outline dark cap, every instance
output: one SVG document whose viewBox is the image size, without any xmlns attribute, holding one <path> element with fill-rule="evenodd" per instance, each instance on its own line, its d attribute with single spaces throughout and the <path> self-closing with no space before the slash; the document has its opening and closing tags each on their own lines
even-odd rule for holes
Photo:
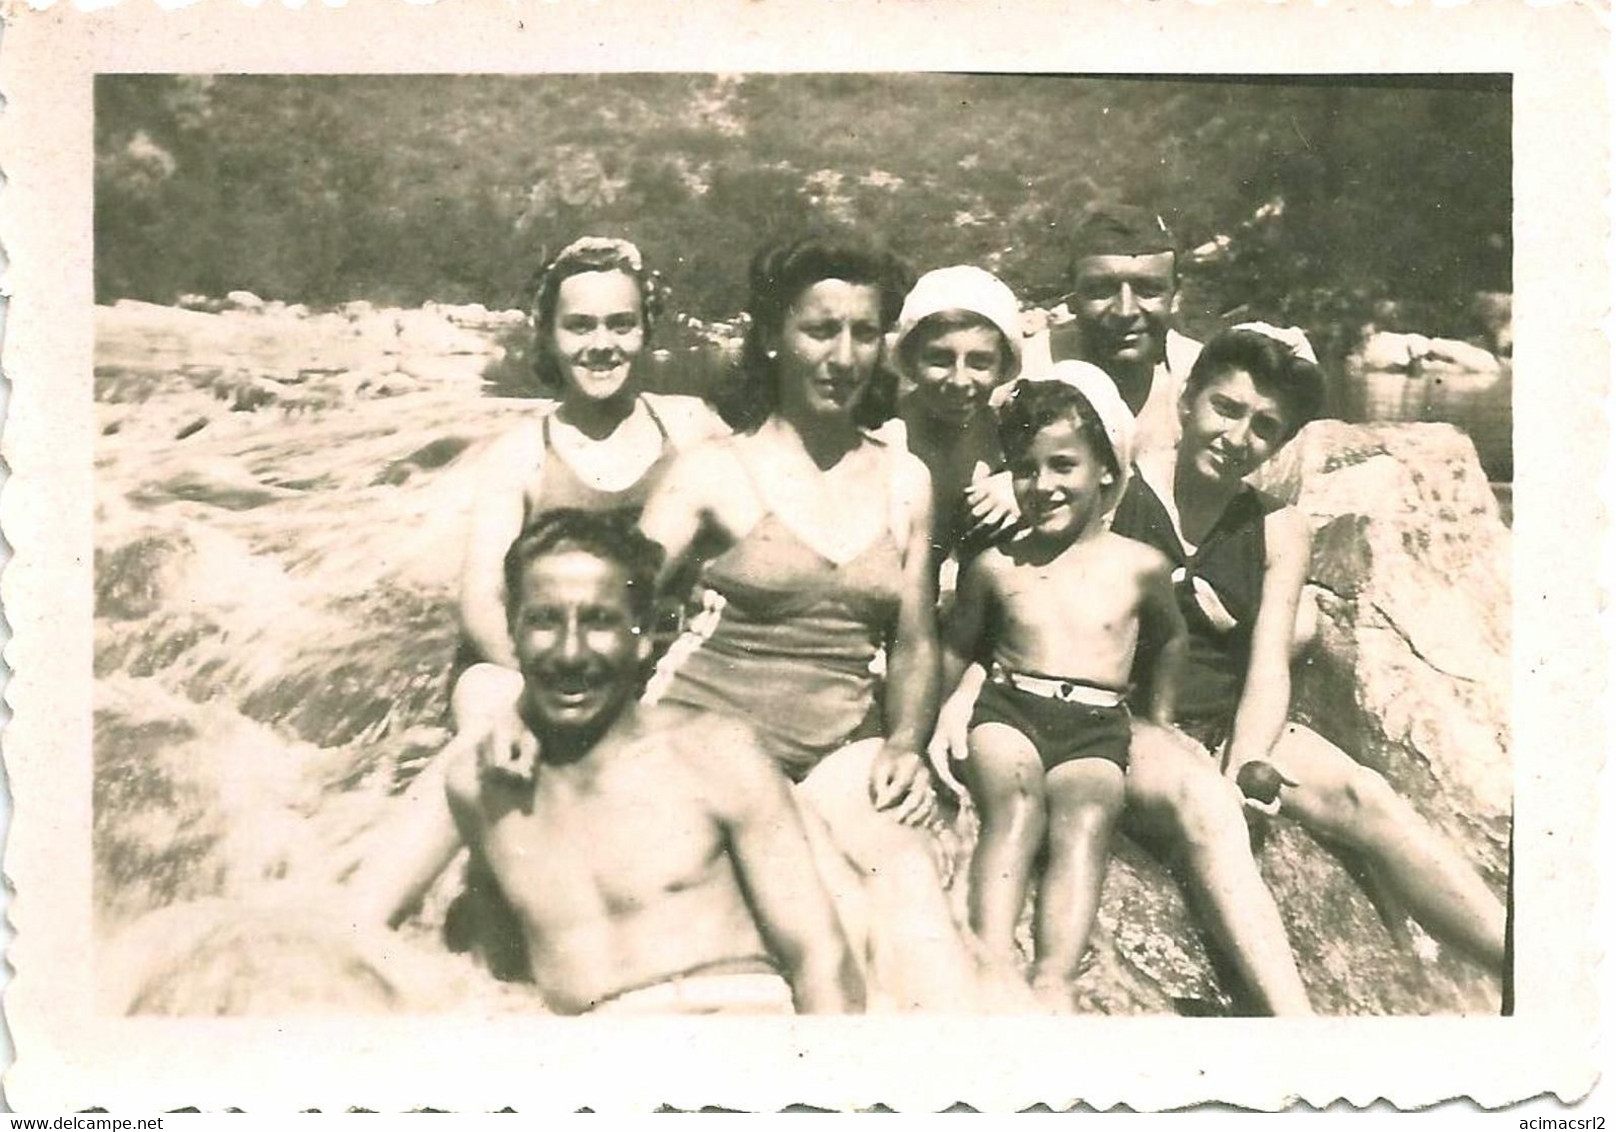
<svg viewBox="0 0 1616 1132">
<path fill-rule="evenodd" d="M 1072 228 L 1069 240 L 1069 264 L 1074 265 L 1082 258 L 1101 255 L 1147 255 L 1178 251 L 1174 236 L 1162 215 L 1134 205 L 1117 203 L 1096 203 L 1088 206 Z"/>
</svg>

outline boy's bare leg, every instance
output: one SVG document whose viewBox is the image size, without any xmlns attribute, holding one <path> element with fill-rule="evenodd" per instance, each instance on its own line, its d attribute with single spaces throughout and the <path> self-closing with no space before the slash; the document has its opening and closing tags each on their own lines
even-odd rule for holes
<svg viewBox="0 0 1616 1132">
<path fill-rule="evenodd" d="M 1066 763 L 1049 771 L 1045 785 L 1049 828 L 1049 858 L 1039 885 L 1035 933 L 1036 957 L 1033 980 L 1034 991 L 1046 1005 L 1062 1013 L 1071 1012 L 1071 984 L 1086 950 L 1098 910 L 1114 830 L 1124 802 L 1125 780 L 1121 768 L 1105 759 L 1089 758 Z"/>
<path fill-rule="evenodd" d="M 861 877 L 868 904 L 872 990 L 900 1010 L 967 1012 L 980 1008 L 975 964 L 950 911 L 926 831 L 899 824 L 892 816 L 875 810 L 870 798 L 870 767 L 881 740 L 875 739 L 849 745 L 827 757 L 797 789 L 824 821 L 835 844 Z"/>
<path fill-rule="evenodd" d="M 970 863 L 968 901 L 971 928 L 993 957 L 1014 969 L 1019 966 L 1014 933 L 1024 906 L 1034 859 L 1042 846 L 1047 825 L 1043 764 L 1032 743 L 1020 732 L 1002 723 L 985 723 L 970 730 L 969 738 L 970 757 L 962 764 L 963 777 L 980 819 L 979 837 Z"/>
<path fill-rule="evenodd" d="M 1269 756 L 1275 766 L 1299 784 L 1283 789 L 1281 811 L 1321 838 L 1363 853 L 1392 892 L 1431 933 L 1501 974 L 1504 960 L 1505 910 L 1502 903 L 1460 853 L 1425 821 L 1384 779 L 1305 726 L 1289 724 Z"/>
<path fill-rule="evenodd" d="M 1136 720 L 1133 728 L 1124 820 L 1147 832 L 1170 838 L 1182 852 L 1202 911 L 1211 918 L 1207 926 L 1235 967 L 1262 1009 L 1274 1015 L 1300 1015 L 1312 1012 L 1276 905 L 1252 858 L 1242 803 L 1236 787 L 1219 772 L 1212 759 L 1190 741 L 1160 727 Z"/>
</svg>

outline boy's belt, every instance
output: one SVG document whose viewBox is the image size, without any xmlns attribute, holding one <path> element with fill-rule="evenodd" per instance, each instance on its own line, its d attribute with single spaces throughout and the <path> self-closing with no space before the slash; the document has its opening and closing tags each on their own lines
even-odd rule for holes
<svg viewBox="0 0 1616 1132">
<path fill-rule="evenodd" d="M 1018 690 L 1038 696 L 1086 706 L 1106 708 L 1119 706 L 1125 703 L 1127 691 L 1101 687 L 1083 682 L 1015 673 L 995 666 L 990 678 Z"/>
</svg>

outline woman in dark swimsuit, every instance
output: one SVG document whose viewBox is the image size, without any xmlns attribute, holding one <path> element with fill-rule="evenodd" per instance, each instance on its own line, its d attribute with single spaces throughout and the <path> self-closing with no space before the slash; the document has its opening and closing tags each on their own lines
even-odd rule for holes
<svg viewBox="0 0 1616 1132">
<path fill-rule="evenodd" d="M 973 1009 L 979 1006 L 976 967 L 950 914 L 924 825 L 934 807 L 933 781 L 921 754 L 935 717 L 938 677 L 930 477 L 921 461 L 871 430 L 893 413 L 880 361 L 884 334 L 896 319 L 906 280 L 896 260 L 858 245 L 812 238 L 763 252 L 752 264 L 747 386 L 732 418 L 741 432 L 681 456 L 645 510 L 641 527 L 668 550 L 670 573 L 689 557 L 702 557 L 703 612 L 665 659 L 649 693 L 664 705 L 718 712 L 747 720 L 793 782 L 812 827 L 822 822 L 834 849 L 821 864 L 854 938 L 864 935 L 850 909 L 865 904 L 872 988 L 898 1008 Z"/>
<path fill-rule="evenodd" d="M 1228 782 L 1250 763 L 1267 763 L 1283 777 L 1276 808 L 1324 840 L 1358 852 L 1425 928 L 1498 972 L 1502 969 L 1505 913 L 1502 904 L 1465 860 L 1384 779 L 1311 730 L 1289 720 L 1292 631 L 1310 558 L 1309 532 L 1302 513 L 1262 495 L 1243 481 L 1317 413 L 1323 394 L 1322 378 L 1301 333 L 1248 323 L 1210 340 L 1190 374 L 1179 406 L 1184 433 L 1177 449 L 1142 458 L 1112 529 L 1162 550 L 1180 569 L 1177 589 L 1192 641 L 1178 688 L 1177 715 L 1180 727 L 1217 758 Z M 1181 736 L 1142 726 L 1135 730 L 1134 754 L 1166 781 L 1194 747 Z M 1294 1007 L 1300 985 L 1289 957 L 1276 955 L 1285 938 L 1276 917 L 1266 917 L 1258 927 L 1275 937 L 1256 952 L 1267 966 L 1255 973 Z M 1230 819 L 1240 803 L 1234 789 L 1220 792 Z"/>
</svg>

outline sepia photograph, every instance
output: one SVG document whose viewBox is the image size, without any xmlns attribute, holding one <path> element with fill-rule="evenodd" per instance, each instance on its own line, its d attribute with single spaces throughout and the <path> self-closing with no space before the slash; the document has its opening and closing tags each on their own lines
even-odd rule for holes
<svg viewBox="0 0 1616 1132">
<path fill-rule="evenodd" d="M 1605 659 L 1594 632 L 1599 501 L 1565 487 L 1602 461 L 1603 233 L 1575 258 L 1609 176 L 1560 177 L 1578 147 L 1544 130 L 1566 98 L 1538 57 L 1471 13 L 1385 13 L 1379 31 L 1451 25 L 1441 58 L 1330 51 L 1343 26 L 1320 14 L 1267 66 L 1251 61 L 1253 19 L 1199 11 L 1173 34 L 1178 52 L 875 50 L 841 63 L 819 36 L 783 55 L 785 13 L 738 6 L 734 36 L 654 53 L 624 4 L 522 56 L 491 38 L 505 17 L 411 13 L 370 61 L 339 35 L 302 60 L 291 37 L 242 35 L 262 13 L 178 14 L 85 47 L 66 83 L 6 82 L 9 117 L 67 125 L 8 164 L 13 343 L 2 526 L 18 557 L 5 575 L 14 825 L 10 1097 L 50 1107 L 428 1108 L 1074 1106 L 1502 1103 L 1591 1087 L 1593 826 Z M 33 66 L 68 18 L 52 12 L 18 42 Z M 931 46 L 990 21 L 944 4 Z M 354 31 L 386 24 L 377 8 L 313 15 Z M 1140 22 L 1112 12 L 1089 28 L 1097 45 Z M 920 17 L 875 3 L 895 44 Z M 1516 329 L 1533 397 L 1515 399 Z M 1201 56 L 1186 45 L 1192 26 L 1219 29 Z M 431 60 L 405 26 L 445 35 Z"/>
<path fill-rule="evenodd" d="M 373 929 L 423 953 L 438 1003 L 581 1013 L 605 1009 L 1247 1014 L 1492 1012 L 1505 1009 L 1510 750 L 1511 261 L 1509 76 L 1161 80 L 1072 76 L 698 74 L 409 77 L 106 75 L 96 95 L 95 913 L 112 1011 L 216 1014 L 299 1008 L 431 1009 L 363 943 Z"/>
</svg>

